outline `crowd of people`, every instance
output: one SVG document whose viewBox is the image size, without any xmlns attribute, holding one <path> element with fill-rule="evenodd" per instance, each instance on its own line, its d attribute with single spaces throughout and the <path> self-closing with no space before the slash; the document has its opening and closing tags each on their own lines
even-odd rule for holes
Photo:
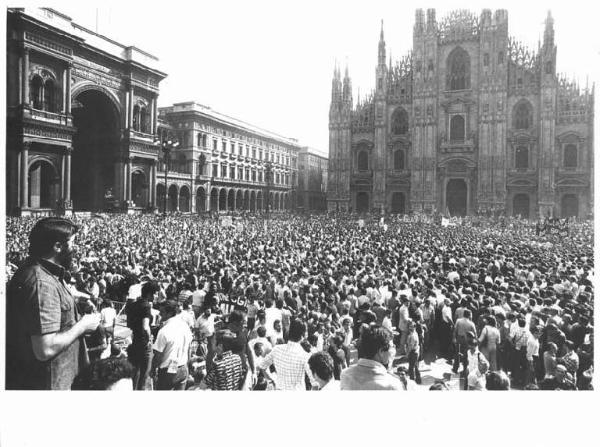
<svg viewBox="0 0 600 447">
<path fill-rule="evenodd" d="M 593 373 L 593 222 L 570 222 L 567 235 L 541 234 L 535 224 L 517 219 L 467 218 L 448 226 L 430 220 L 387 217 L 384 222 L 335 213 L 327 216 L 247 216 L 232 224 L 195 216 L 115 215 L 68 219 L 7 218 L 7 388 L 223 390 L 293 390 L 414 389 L 420 386 L 424 362 L 445 358 L 465 389 L 591 389 Z M 448 379 L 440 378 L 429 386 L 434 390 L 449 389 Z M 125 340 L 119 340 L 120 325 L 130 328 Z"/>
</svg>

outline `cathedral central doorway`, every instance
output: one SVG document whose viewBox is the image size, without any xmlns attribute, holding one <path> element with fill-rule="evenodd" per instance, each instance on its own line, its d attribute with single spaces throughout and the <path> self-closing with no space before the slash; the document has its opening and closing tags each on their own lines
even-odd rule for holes
<svg viewBox="0 0 600 447">
<path fill-rule="evenodd" d="M 561 203 L 562 213 L 562 217 L 565 218 L 574 217 L 578 217 L 579 211 L 579 205 L 577 196 L 573 194 L 565 194 L 562 198 Z"/>
<path fill-rule="evenodd" d="M 393 213 L 404 214 L 405 212 L 405 197 L 403 193 L 399 192 L 395 192 L 392 196 L 391 205 L 391 212 Z"/>
<path fill-rule="evenodd" d="M 446 206 L 450 216 L 465 216 L 467 213 L 467 186 L 464 179 L 450 179 L 446 186 Z"/>
<path fill-rule="evenodd" d="M 356 212 L 359 213 L 365 213 L 369 211 L 369 197 L 367 192 L 358 192 L 356 195 Z"/>
<path fill-rule="evenodd" d="M 523 218 L 528 219 L 530 215 L 530 202 L 528 194 L 516 194 L 513 199 L 513 215 L 515 216 L 519 215 Z"/>
<path fill-rule="evenodd" d="M 115 190 L 115 161 L 119 144 L 119 121 L 117 109 L 103 92 L 93 90 L 85 90 L 74 98 L 72 110 L 74 126 L 77 130 L 73 138 L 73 145 L 71 175 L 71 198 L 73 202 L 73 209 L 77 211 L 92 211 L 103 210 L 106 205 L 104 201 L 105 193 L 110 190 Z"/>
</svg>

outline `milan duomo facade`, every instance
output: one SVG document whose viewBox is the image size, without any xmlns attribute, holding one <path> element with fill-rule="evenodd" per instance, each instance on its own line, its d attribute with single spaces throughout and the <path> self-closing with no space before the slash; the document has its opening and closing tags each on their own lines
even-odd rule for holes
<svg viewBox="0 0 600 447">
<path fill-rule="evenodd" d="M 383 26 L 379 40 L 375 91 L 368 97 L 353 104 L 351 81 L 347 69 L 343 81 L 338 67 L 334 71 L 330 117 L 328 210 L 384 213 L 448 212 L 452 215 L 472 215 L 480 213 L 503 213 L 531 218 L 544 217 L 590 216 L 593 208 L 593 117 L 594 87 L 582 89 L 555 73 L 557 49 L 554 40 L 554 22 L 549 12 L 545 22 L 544 37 L 536 52 L 531 52 L 509 37 L 507 10 L 484 10 L 479 17 L 465 11 L 454 12 L 438 23 L 433 9 L 427 10 L 427 18 L 419 8 L 415 17 L 412 52 L 394 64 L 387 62 Z"/>
</svg>

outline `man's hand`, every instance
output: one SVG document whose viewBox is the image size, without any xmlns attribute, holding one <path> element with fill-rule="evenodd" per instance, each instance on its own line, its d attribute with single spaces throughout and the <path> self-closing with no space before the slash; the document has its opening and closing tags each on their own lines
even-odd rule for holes
<svg viewBox="0 0 600 447">
<path fill-rule="evenodd" d="M 83 315 L 79 323 L 81 324 L 83 329 L 85 333 L 94 331 L 100 323 L 100 314 L 96 313 L 91 314 L 87 314 Z"/>
</svg>

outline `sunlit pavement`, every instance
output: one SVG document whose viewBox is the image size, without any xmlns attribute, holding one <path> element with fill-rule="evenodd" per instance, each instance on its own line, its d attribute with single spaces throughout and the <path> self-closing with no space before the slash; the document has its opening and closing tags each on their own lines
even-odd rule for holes
<svg viewBox="0 0 600 447">
<path fill-rule="evenodd" d="M 450 390 L 461 390 L 461 380 L 458 374 L 452 373 L 452 365 L 443 358 L 438 358 L 432 351 L 424 354 L 424 359 L 419 362 L 419 369 L 421 376 L 421 384 L 416 386 L 419 391 L 428 391 L 430 386 L 437 381 L 444 381 Z M 393 364 L 394 371 L 400 366 L 406 366 L 408 369 L 408 360 L 406 356 L 402 355 L 396 355 Z M 351 356 L 351 365 L 357 361 L 358 357 L 356 348 L 352 348 L 350 352 Z"/>
</svg>

